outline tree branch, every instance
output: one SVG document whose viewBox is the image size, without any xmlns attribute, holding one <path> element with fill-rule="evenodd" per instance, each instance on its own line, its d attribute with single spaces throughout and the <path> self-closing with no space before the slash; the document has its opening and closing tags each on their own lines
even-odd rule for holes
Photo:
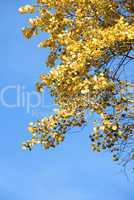
<svg viewBox="0 0 134 200">
<path fill-rule="evenodd" d="M 126 54 L 127 58 L 134 59 L 134 55 L 127 55 Z"/>
</svg>

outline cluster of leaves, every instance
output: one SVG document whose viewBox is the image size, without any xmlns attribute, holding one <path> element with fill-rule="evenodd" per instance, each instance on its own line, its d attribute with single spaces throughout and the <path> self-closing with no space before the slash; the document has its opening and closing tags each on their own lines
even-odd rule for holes
<svg viewBox="0 0 134 200">
<path fill-rule="evenodd" d="M 49 74 L 41 74 L 40 80 L 37 84 L 37 91 L 42 92 L 44 87 L 48 87 L 54 99 L 55 103 L 59 105 L 59 108 L 53 116 L 39 120 L 35 123 L 30 123 L 28 129 L 32 135 L 32 139 L 23 144 L 23 148 L 30 149 L 36 144 L 40 143 L 47 149 L 55 146 L 63 141 L 67 132 L 73 127 L 77 126 L 82 127 L 86 122 L 85 113 L 90 112 L 96 112 L 100 117 L 99 121 L 94 123 L 94 130 L 91 136 L 92 145 L 92 149 L 99 151 L 109 149 L 113 154 L 113 159 L 118 160 L 121 156 L 122 149 L 128 149 L 129 142 L 133 140 L 134 116 L 134 98 L 133 93 L 134 87 L 133 83 L 119 80 L 118 73 L 121 68 L 124 61 L 130 57 L 129 54 L 133 52 L 134 38 L 134 1 L 132 0 L 69 0 L 37 0 L 36 5 L 26 5 L 20 8 L 19 12 L 23 14 L 28 13 L 35 13 L 39 16 L 28 19 L 28 26 L 22 29 L 24 36 L 28 39 L 43 32 L 48 33 L 49 38 L 40 42 L 39 46 L 43 48 L 49 48 L 50 52 L 46 63 L 50 70 Z M 108 63 L 117 56 L 121 57 L 121 62 L 113 68 L 109 67 Z M 132 152 L 134 148 L 129 148 L 131 151 L 129 158 L 134 157 Z"/>
</svg>

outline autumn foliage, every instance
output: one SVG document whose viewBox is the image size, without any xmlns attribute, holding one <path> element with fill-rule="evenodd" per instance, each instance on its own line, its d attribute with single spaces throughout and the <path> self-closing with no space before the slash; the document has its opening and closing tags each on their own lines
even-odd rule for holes
<svg viewBox="0 0 134 200">
<path fill-rule="evenodd" d="M 91 147 L 95 151 L 109 150 L 113 155 L 113 160 L 122 160 L 125 166 L 128 160 L 134 159 L 134 149 L 132 145 L 134 138 L 134 83 L 121 78 L 121 73 L 124 68 L 125 61 L 133 59 L 134 37 L 134 1 L 132 0 L 78 0 L 37 0 L 34 5 L 26 5 L 18 9 L 21 14 L 29 13 L 32 14 L 32 18 L 29 19 L 27 27 L 22 29 L 24 36 L 28 39 L 43 32 L 48 34 L 48 38 L 40 42 L 39 46 L 43 48 L 49 48 L 50 52 L 46 64 L 50 69 L 49 74 L 40 74 L 40 81 L 36 84 L 37 91 L 42 92 L 45 87 L 49 88 L 51 94 L 54 98 L 55 103 L 58 107 L 53 116 L 43 118 L 34 123 L 29 124 L 28 129 L 31 134 L 31 139 L 23 144 L 23 148 L 30 149 L 36 144 L 41 144 L 46 149 L 54 147 L 63 141 L 70 128 L 77 127 L 81 127 L 87 124 L 87 115 L 91 112 L 96 113 L 97 119 L 94 123 L 93 133 L 89 135 L 92 142 Z M 110 62 L 117 59 L 113 66 Z"/>
</svg>

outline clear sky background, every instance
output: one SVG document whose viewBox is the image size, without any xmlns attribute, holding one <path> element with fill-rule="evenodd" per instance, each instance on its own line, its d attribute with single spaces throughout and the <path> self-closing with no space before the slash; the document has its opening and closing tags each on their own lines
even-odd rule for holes
<svg viewBox="0 0 134 200">
<path fill-rule="evenodd" d="M 103 153 L 99 154 L 91 152 L 89 146 L 89 140 L 88 136 L 91 131 L 91 125 L 81 132 L 69 134 L 66 138 L 65 142 L 54 150 L 47 151 L 43 151 L 40 146 L 34 148 L 32 152 L 24 151 L 21 148 L 21 142 L 29 138 L 27 131 L 27 124 L 32 120 L 36 120 L 37 116 L 43 115 L 48 115 L 50 112 L 50 106 L 43 109 L 39 108 L 34 110 L 37 115 L 33 115 L 32 112 L 27 113 L 25 107 L 9 108 L 5 107 L 0 100 L 0 117 L 1 121 L 0 132 L 1 135 L 0 140 L 0 200 L 73 200 L 134 200 L 134 177 L 132 173 L 129 177 L 129 182 L 121 171 L 121 168 L 111 161 L 111 155 Z M 17 11 L 19 6 L 32 1 L 28 0 L 1 0 L 0 5 L 0 61 L 1 65 L 0 70 L 0 92 L 6 87 L 10 85 L 13 86 L 18 85 L 25 87 L 24 91 L 25 95 L 29 90 L 30 94 L 35 88 L 35 84 L 38 79 L 40 73 L 44 71 L 45 68 L 44 63 L 47 55 L 47 51 L 43 49 L 37 48 L 37 44 L 40 40 L 38 37 L 28 41 L 23 38 L 20 29 L 25 23 L 26 17 L 19 15 Z M 16 91 L 12 89 L 5 96 L 7 103 L 14 103 L 16 99 Z M 46 105 L 50 104 L 51 100 L 46 89 L 45 97 Z M 131 73 L 134 72 L 133 66 L 129 65 Z M 35 101 L 34 97 L 32 100 Z"/>
</svg>

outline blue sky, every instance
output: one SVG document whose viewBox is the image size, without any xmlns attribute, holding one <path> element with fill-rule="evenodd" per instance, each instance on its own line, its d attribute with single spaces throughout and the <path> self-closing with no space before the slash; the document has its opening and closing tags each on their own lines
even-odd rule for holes
<svg viewBox="0 0 134 200">
<path fill-rule="evenodd" d="M 22 142 L 29 137 L 27 130 L 27 124 L 32 120 L 36 120 L 37 116 L 32 114 L 32 112 L 27 113 L 25 107 L 20 106 L 16 108 L 8 108 L 0 102 L 1 135 L 0 142 L 0 200 L 64 200 L 73 199 L 80 200 L 134 200 L 134 187 L 133 174 L 128 181 L 122 172 L 120 167 L 113 163 L 109 154 L 105 153 L 98 154 L 90 151 L 89 144 L 89 140 L 88 136 L 91 130 L 91 125 L 81 132 L 69 134 L 66 139 L 65 142 L 54 150 L 47 151 L 43 151 L 41 147 L 34 148 L 32 152 L 23 151 L 20 147 Z M 44 71 L 44 63 L 47 55 L 47 51 L 37 48 L 37 43 L 41 40 L 37 38 L 27 41 L 23 37 L 20 31 L 21 27 L 25 24 L 26 17 L 19 15 L 17 11 L 19 6 L 26 3 L 30 3 L 32 1 L 20 0 L 1 0 L 0 25 L 1 23 L 0 34 L 1 67 L 0 72 L 1 77 L 0 84 L 0 93 L 6 86 L 14 86 L 18 85 L 25 88 L 23 89 L 24 95 L 27 92 L 31 93 L 34 89 L 40 73 Z M 5 96 L 6 101 L 11 104 L 15 102 L 16 98 L 16 89 L 11 89 Z M 38 111 L 34 111 L 39 115 L 48 115 L 50 112 L 50 107 L 47 107 L 42 110 L 39 106 Z M 51 100 L 46 89 L 45 98 L 46 105 L 50 104 Z M 134 72 L 133 66 L 131 64 L 130 69 Z M 34 103 L 35 99 L 33 96 L 32 100 Z"/>
</svg>

